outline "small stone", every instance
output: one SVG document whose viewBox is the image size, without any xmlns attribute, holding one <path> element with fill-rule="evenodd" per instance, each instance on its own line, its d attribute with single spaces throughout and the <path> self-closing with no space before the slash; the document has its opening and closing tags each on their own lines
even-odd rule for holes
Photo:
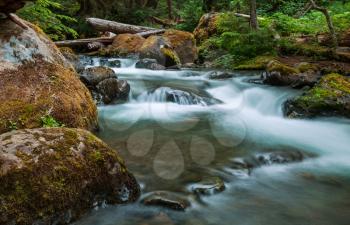
<svg viewBox="0 0 350 225">
<path fill-rule="evenodd" d="M 191 185 L 191 187 L 190 188 L 193 193 L 201 195 L 212 195 L 221 192 L 225 190 L 225 185 L 223 180 L 219 177 L 207 177 L 205 178 L 204 178 L 199 182 L 195 184 Z"/>
<path fill-rule="evenodd" d="M 158 191 L 150 193 L 140 201 L 145 205 L 152 206 L 159 206 L 179 211 L 183 211 L 191 205 L 191 204 L 186 198 L 179 194 L 165 191 Z"/>
</svg>

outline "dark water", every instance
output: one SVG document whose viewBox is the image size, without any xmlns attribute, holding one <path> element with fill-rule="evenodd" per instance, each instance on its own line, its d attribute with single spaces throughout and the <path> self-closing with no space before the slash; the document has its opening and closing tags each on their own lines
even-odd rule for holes
<svg viewBox="0 0 350 225">
<path fill-rule="evenodd" d="M 131 85 L 132 93 L 128 102 L 99 108 L 101 130 L 98 136 L 120 152 L 129 168 L 141 183 L 143 195 L 152 191 L 165 190 L 180 194 L 191 202 L 191 206 L 184 212 L 178 212 L 159 207 L 144 206 L 140 202 L 123 206 L 106 206 L 96 209 L 74 224 L 79 225 L 145 225 L 168 224 L 211 225 L 217 224 L 226 225 L 238 224 L 245 225 L 350 225 L 350 131 L 349 120 L 338 119 L 298 120 L 283 119 L 281 105 L 286 99 L 297 94 L 295 90 L 258 85 L 246 82 L 255 74 L 251 73 L 236 73 L 234 78 L 222 81 L 216 81 L 207 79 L 209 71 L 152 71 L 133 68 L 135 61 L 124 59 L 121 68 L 115 68 L 120 79 L 126 79 Z M 251 156 L 262 152 L 285 151 L 296 149 L 313 156 L 301 162 L 288 164 L 263 166 L 254 170 L 249 174 L 243 170 L 232 169 L 232 161 L 238 158 Z M 199 197 L 191 193 L 191 185 L 206 177 L 220 177 L 225 181 L 226 191 L 213 195 Z"/>
</svg>

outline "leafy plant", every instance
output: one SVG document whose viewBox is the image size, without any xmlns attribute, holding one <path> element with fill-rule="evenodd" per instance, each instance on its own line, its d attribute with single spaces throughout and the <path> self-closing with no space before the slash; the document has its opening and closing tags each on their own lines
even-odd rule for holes
<svg viewBox="0 0 350 225">
<path fill-rule="evenodd" d="M 78 37 L 78 33 L 73 29 L 69 25 L 76 22 L 76 20 L 70 16 L 58 13 L 64 11 L 62 4 L 57 1 L 47 0 L 38 0 L 34 3 L 30 3 L 22 9 L 17 12 L 23 18 L 33 23 L 41 28 L 47 34 L 54 40 L 58 40 L 65 39 L 69 37 L 75 38 Z"/>
<path fill-rule="evenodd" d="M 8 127 L 10 130 L 17 130 L 18 129 L 17 122 L 16 122 L 9 120 L 8 123 L 9 124 Z"/>
<path fill-rule="evenodd" d="M 41 122 L 43 127 L 47 128 L 58 127 L 62 127 L 65 125 L 59 122 L 53 117 L 50 115 L 46 115 L 42 117 L 41 118 Z"/>
</svg>

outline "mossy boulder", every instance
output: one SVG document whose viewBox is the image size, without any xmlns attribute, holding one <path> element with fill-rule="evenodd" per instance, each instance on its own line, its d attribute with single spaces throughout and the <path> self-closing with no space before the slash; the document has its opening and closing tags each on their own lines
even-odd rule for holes
<svg viewBox="0 0 350 225">
<path fill-rule="evenodd" d="M 219 18 L 221 14 L 219 13 L 209 13 L 202 16 L 198 24 L 193 33 L 194 33 L 194 36 L 197 41 L 198 44 L 201 43 L 210 37 L 214 35 L 218 32 L 218 27 L 217 29 L 218 23 L 218 18 Z"/>
<path fill-rule="evenodd" d="M 191 63 L 195 62 L 198 58 L 198 50 L 196 46 L 196 41 L 193 34 L 188 32 L 171 29 L 170 30 L 166 30 L 163 36 L 171 45 L 174 50 L 177 54 L 180 60 L 181 64 Z"/>
<path fill-rule="evenodd" d="M 140 191 L 138 183 L 126 168 L 123 161 L 115 150 L 111 149 L 104 143 L 86 130 L 62 128 L 42 128 L 37 129 L 14 131 L 0 135 L 0 223 L 6 225 L 12 224 L 23 225 L 40 224 L 44 225 L 59 224 L 68 224 L 78 218 L 92 208 L 105 201 L 110 204 L 120 204 L 134 201 L 139 197 Z"/>
<path fill-rule="evenodd" d="M 258 56 L 250 60 L 245 61 L 234 67 L 234 69 L 239 70 L 264 70 L 266 69 L 268 64 L 273 60 L 275 60 L 275 57 L 271 56 Z"/>
<path fill-rule="evenodd" d="M 28 25 L 28 29 L 24 29 L 10 20 L 3 20 L 0 24 L 0 106 L 0 133 L 6 132 L 12 129 L 21 128 L 35 128 L 42 127 L 42 123 L 41 118 L 49 114 L 61 123 L 68 127 L 82 128 L 91 130 L 97 127 L 97 110 L 92 98 L 88 90 L 80 81 L 72 65 L 68 63 L 59 50 L 54 44 L 40 29 L 29 23 L 22 21 Z"/>
<path fill-rule="evenodd" d="M 140 58 L 147 58 L 156 59 L 158 63 L 158 64 L 162 65 L 166 67 L 169 67 L 181 64 L 181 62 L 177 54 L 172 47 L 170 42 L 163 37 L 159 36 L 150 36 L 145 41 L 140 49 Z"/>
<path fill-rule="evenodd" d="M 293 118 L 307 117 L 324 116 L 339 116 L 350 117 L 350 78 L 337 74 L 330 74 L 323 77 L 315 87 L 305 93 L 301 96 L 291 100 L 289 100 L 285 103 L 284 108 L 285 116 Z"/>
<path fill-rule="evenodd" d="M 264 73 L 262 77 L 265 84 L 280 86 L 291 86 L 294 88 L 301 88 L 305 86 L 313 86 L 317 82 L 321 75 L 318 67 L 312 64 L 304 62 L 292 67 L 275 60 L 269 62 L 266 68 L 266 73 Z"/>
<path fill-rule="evenodd" d="M 136 34 L 118 34 L 114 39 L 112 45 L 109 46 L 100 50 L 100 55 L 109 56 L 127 56 L 131 54 L 135 54 L 139 53 L 140 49 L 145 41 L 146 39 Z"/>
</svg>

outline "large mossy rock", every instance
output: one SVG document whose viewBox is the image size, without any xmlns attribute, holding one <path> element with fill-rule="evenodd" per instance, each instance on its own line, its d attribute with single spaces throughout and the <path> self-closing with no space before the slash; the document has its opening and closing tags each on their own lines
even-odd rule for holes
<svg viewBox="0 0 350 225">
<path fill-rule="evenodd" d="M 88 90 L 80 81 L 72 66 L 66 60 L 51 40 L 38 28 L 33 25 L 26 22 L 29 28 L 25 30 L 10 20 L 1 20 L 0 25 L 0 132 L 1 133 L 8 131 L 15 126 L 17 128 L 37 128 L 42 126 L 41 118 L 48 114 L 68 127 L 82 128 L 91 130 L 97 126 L 97 109 Z"/>
<path fill-rule="evenodd" d="M 166 31 L 163 35 L 164 38 L 170 43 L 174 50 L 177 54 L 182 64 L 190 63 L 194 63 L 198 58 L 198 51 L 196 45 L 196 41 L 193 34 L 188 32 L 170 29 Z"/>
<path fill-rule="evenodd" d="M 39 224 L 43 225 L 60 224 L 67 224 L 76 219 L 93 207 L 97 207 L 99 203 L 120 204 L 135 201 L 140 195 L 139 185 L 135 179 L 127 170 L 122 160 L 116 151 L 110 148 L 104 143 L 86 130 L 62 128 L 42 128 L 40 129 L 14 131 L 0 135 L 0 224 L 7 225 L 13 224 L 24 225 Z"/>
<path fill-rule="evenodd" d="M 199 23 L 195 29 L 194 32 L 195 39 L 197 40 L 197 43 L 200 43 L 212 36 L 216 34 L 218 32 L 217 25 L 217 21 L 220 16 L 220 13 L 209 13 L 204 15 L 203 15 L 200 20 Z"/>
<path fill-rule="evenodd" d="M 339 116 L 350 117 L 350 78 L 337 74 L 330 74 L 323 77 L 315 87 L 305 93 L 301 96 L 286 102 L 284 108 L 285 115 L 292 118 L 308 117 L 323 116 Z"/>
<path fill-rule="evenodd" d="M 127 56 L 131 54 L 135 54 L 139 53 L 140 49 L 145 41 L 146 39 L 136 34 L 118 34 L 114 39 L 112 45 L 108 46 L 107 48 L 101 49 L 100 53 L 101 55 L 110 56 Z"/>
<path fill-rule="evenodd" d="M 266 72 L 263 76 L 263 83 L 278 86 L 291 86 L 295 88 L 301 88 L 305 86 L 312 86 L 316 84 L 321 75 L 320 71 L 318 67 L 312 64 L 308 63 L 301 63 L 294 67 L 289 66 L 275 60 L 272 61 L 267 64 Z"/>
<path fill-rule="evenodd" d="M 169 67 L 181 64 L 178 54 L 176 53 L 172 47 L 170 42 L 166 39 L 164 37 L 158 36 L 150 36 L 145 41 L 140 49 L 140 58 L 147 58 L 156 59 L 158 63 L 159 64 L 165 66 L 165 67 Z"/>
</svg>

